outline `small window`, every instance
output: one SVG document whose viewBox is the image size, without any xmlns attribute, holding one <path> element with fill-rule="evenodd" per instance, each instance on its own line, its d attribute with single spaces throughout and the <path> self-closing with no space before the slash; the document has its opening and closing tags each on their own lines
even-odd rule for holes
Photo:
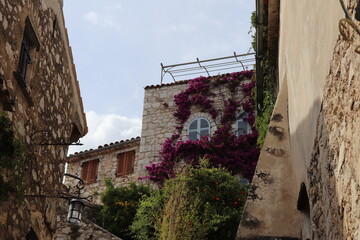
<svg viewBox="0 0 360 240">
<path fill-rule="evenodd" d="M 188 139 L 191 140 L 198 140 L 203 137 L 208 137 L 210 134 L 210 123 L 207 119 L 203 118 L 195 118 L 190 124 L 188 130 Z"/>
<path fill-rule="evenodd" d="M 134 172 L 134 171 L 135 151 L 128 151 L 130 152 L 126 152 L 118 154 L 117 161 L 116 177 L 117 176 L 125 176 Z"/>
<path fill-rule="evenodd" d="M 96 182 L 98 171 L 99 160 L 97 159 L 89 161 L 83 163 L 82 165 L 82 169 L 81 178 L 87 183 L 91 183 Z"/>
<path fill-rule="evenodd" d="M 18 79 L 21 84 L 22 85 L 27 86 L 27 85 L 29 81 L 30 69 L 29 64 L 33 64 L 35 57 L 35 50 L 38 50 L 40 46 L 38 39 L 34 30 L 32 26 L 31 22 L 29 18 L 27 18 L 25 24 L 25 28 L 21 46 L 20 51 L 18 67 L 16 72 L 15 72 Z"/>
<path fill-rule="evenodd" d="M 239 138 L 239 136 L 249 134 L 251 132 L 251 128 L 248 122 L 244 120 L 244 119 L 248 117 L 248 114 L 246 112 L 242 112 L 238 114 L 236 119 L 236 134 Z"/>
</svg>

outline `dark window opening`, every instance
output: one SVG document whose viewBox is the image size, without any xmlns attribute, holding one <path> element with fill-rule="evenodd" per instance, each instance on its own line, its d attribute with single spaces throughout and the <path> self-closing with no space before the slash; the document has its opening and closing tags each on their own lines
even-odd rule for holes
<svg viewBox="0 0 360 240">
<path fill-rule="evenodd" d="M 310 205 L 308 196 L 305 183 L 303 182 L 302 181 L 300 188 L 300 190 L 297 204 L 297 208 L 302 214 L 301 213 L 302 225 L 302 239 L 306 240 L 311 239 L 311 226 L 310 209 Z"/>
<path fill-rule="evenodd" d="M 29 232 L 27 234 L 25 238 L 27 240 L 39 240 L 39 237 L 38 239 L 37 235 L 33 229 L 32 227 Z"/>
<path fill-rule="evenodd" d="M 25 23 L 25 27 L 23 36 L 21 44 L 19 59 L 17 71 L 16 70 L 15 74 L 18 79 L 20 83 L 20 85 L 27 86 L 29 81 L 31 70 L 29 65 L 33 63 L 35 58 L 35 52 L 39 50 L 40 46 L 39 41 L 29 17 L 27 17 Z"/>
</svg>

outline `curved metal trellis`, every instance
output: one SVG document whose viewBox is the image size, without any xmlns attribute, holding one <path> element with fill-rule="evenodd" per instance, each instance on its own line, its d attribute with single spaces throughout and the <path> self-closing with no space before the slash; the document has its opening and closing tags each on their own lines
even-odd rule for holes
<svg viewBox="0 0 360 240">
<path fill-rule="evenodd" d="M 353 36 L 346 32 L 346 30 L 349 31 L 348 26 L 351 28 L 360 36 L 360 31 L 359 27 L 355 24 L 354 20 L 346 7 L 343 1 L 344 0 L 339 0 L 343 10 L 345 13 L 345 18 L 340 19 L 339 22 L 338 27 L 339 25 L 339 30 L 340 34 L 344 37 L 344 39 L 352 43 L 354 40 Z M 355 19 L 358 21 L 360 20 L 360 2 L 358 2 L 356 9 Z M 355 52 L 359 54 L 360 54 L 360 45 L 359 45 L 355 48 Z"/>
<path fill-rule="evenodd" d="M 242 71 L 252 69 L 255 63 L 255 53 L 242 54 L 238 55 L 235 51 L 233 56 L 224 57 L 205 60 L 200 60 L 197 57 L 196 60 L 197 61 L 164 66 L 161 62 L 161 84 L 163 83 L 165 74 L 169 74 L 174 82 L 182 80 L 190 79 L 192 77 L 197 77 L 203 74 L 208 76 L 213 75 L 229 72 L 230 69 L 239 69 Z"/>
</svg>

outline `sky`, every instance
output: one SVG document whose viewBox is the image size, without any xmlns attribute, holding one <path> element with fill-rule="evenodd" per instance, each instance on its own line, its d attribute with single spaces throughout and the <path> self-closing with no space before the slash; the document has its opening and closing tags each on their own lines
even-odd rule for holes
<svg viewBox="0 0 360 240">
<path fill-rule="evenodd" d="M 71 147 L 69 153 L 96 148 L 100 145 L 136 137 L 141 135 L 141 121 L 143 106 L 144 86 L 160 84 L 161 74 L 160 63 L 167 65 L 196 61 L 196 57 L 202 60 L 230 56 L 235 53 L 239 54 L 248 53 L 251 45 L 250 26 L 250 13 L 255 10 L 255 0 L 249 0 L 111 0 L 64 0 L 64 15 L 75 64 L 89 130 L 88 134 L 80 141 L 85 145 Z M 171 82 L 170 76 L 166 75 L 165 82 Z"/>
</svg>

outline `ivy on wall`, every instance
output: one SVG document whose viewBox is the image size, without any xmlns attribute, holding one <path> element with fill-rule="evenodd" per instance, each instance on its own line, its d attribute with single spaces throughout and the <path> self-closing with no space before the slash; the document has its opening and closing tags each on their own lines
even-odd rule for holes
<svg viewBox="0 0 360 240">
<path fill-rule="evenodd" d="M 10 120 L 4 112 L 0 112 L 0 187 L 0 200 L 7 200 L 9 195 L 12 194 L 16 196 L 19 200 L 23 200 L 24 196 L 24 168 L 26 156 L 25 149 L 23 145 L 15 136 Z"/>
<path fill-rule="evenodd" d="M 254 126 L 255 120 L 255 104 L 253 90 L 255 86 L 255 80 L 244 84 L 244 80 L 252 79 L 254 71 L 243 71 L 211 77 L 199 77 L 188 81 L 188 88 L 173 97 L 176 107 L 174 115 L 178 123 L 172 136 L 164 141 L 160 154 L 160 158 L 158 163 L 154 163 L 146 167 L 149 174 L 146 178 L 161 186 L 165 180 L 176 176 L 176 164 L 183 160 L 186 164 L 198 165 L 199 159 L 203 157 L 207 159 L 212 167 L 222 166 L 229 170 L 232 174 L 239 174 L 251 180 L 255 169 L 260 150 L 257 145 L 258 132 Z M 200 111 L 208 113 L 214 121 L 220 120 L 215 133 L 209 138 L 205 137 L 195 141 L 191 140 L 182 141 L 180 137 L 185 126 L 184 125 L 191 115 L 191 110 L 194 105 L 201 109 Z M 251 127 L 251 133 L 245 135 L 237 136 L 232 126 L 236 120 L 236 114 L 241 111 L 245 111 L 249 117 L 243 119 L 248 122 Z M 222 86 L 227 88 L 230 92 L 228 98 L 224 100 L 222 109 L 217 109 L 214 106 L 214 101 L 210 98 L 217 97 L 213 90 Z M 236 93 L 241 90 L 244 96 L 241 100 L 236 98 Z"/>
</svg>

